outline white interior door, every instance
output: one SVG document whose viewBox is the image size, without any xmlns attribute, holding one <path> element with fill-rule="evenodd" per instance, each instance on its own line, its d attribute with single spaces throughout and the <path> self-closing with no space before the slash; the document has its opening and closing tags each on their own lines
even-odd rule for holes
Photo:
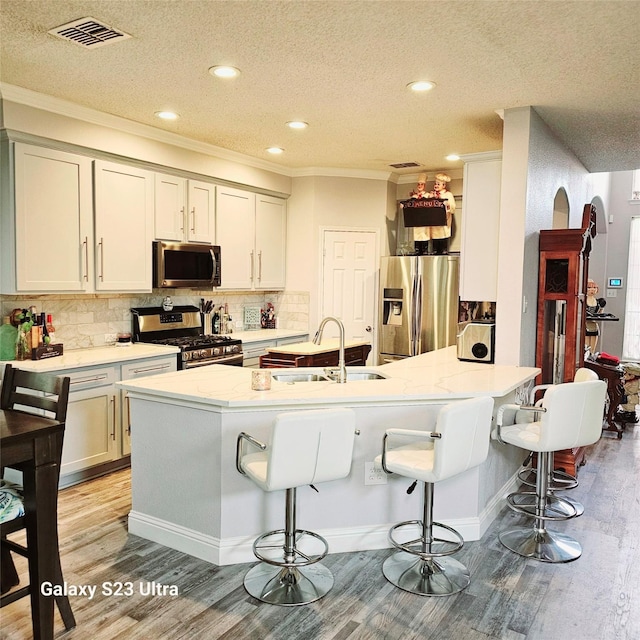
<svg viewBox="0 0 640 640">
<path fill-rule="evenodd" d="M 346 231 L 325 230 L 323 236 L 323 287 L 321 310 L 322 317 L 331 316 L 336 317 L 343 321 L 347 341 L 361 340 L 370 342 L 372 346 L 369 362 L 376 350 L 373 328 L 376 311 L 377 237 L 374 231 Z M 338 337 L 338 331 L 334 324 L 329 323 L 322 334 L 327 337 Z"/>
</svg>

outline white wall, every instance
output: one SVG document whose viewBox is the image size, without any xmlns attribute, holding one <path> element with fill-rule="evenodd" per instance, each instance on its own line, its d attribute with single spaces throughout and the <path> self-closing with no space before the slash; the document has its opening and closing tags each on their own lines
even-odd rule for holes
<svg viewBox="0 0 640 640">
<path fill-rule="evenodd" d="M 580 226 L 584 206 L 598 196 L 606 202 L 609 196 L 608 174 L 590 174 L 571 152 L 558 139 L 531 107 L 505 110 L 504 125 L 498 287 L 496 329 L 496 363 L 531 366 L 535 364 L 537 306 L 539 230 L 552 228 L 554 199 L 559 188 L 564 187 L 569 201 L 569 226 L 574 229 Z"/>
<path fill-rule="evenodd" d="M 379 231 L 381 239 L 386 237 L 388 209 L 390 200 L 388 181 L 381 179 L 328 176 L 293 177 L 292 194 L 288 202 L 287 283 L 287 290 L 310 291 L 310 331 L 320 323 L 320 315 L 321 241 L 321 229 L 326 228 L 372 229 Z"/>
</svg>

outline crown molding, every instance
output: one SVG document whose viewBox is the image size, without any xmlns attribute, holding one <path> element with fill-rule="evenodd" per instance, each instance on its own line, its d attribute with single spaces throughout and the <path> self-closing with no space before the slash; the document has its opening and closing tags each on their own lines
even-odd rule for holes
<svg viewBox="0 0 640 640">
<path fill-rule="evenodd" d="M 39 109 L 85 122 L 118 130 L 127 133 L 188 150 L 283 175 L 289 178 L 311 176 L 360 178 L 395 182 L 395 176 L 391 172 L 323 167 L 313 167 L 298 169 L 293 169 L 265 161 L 230 150 L 194 140 L 180 135 L 89 108 L 58 98 L 6 83 L 0 83 L 0 98 L 12 102 Z"/>
</svg>

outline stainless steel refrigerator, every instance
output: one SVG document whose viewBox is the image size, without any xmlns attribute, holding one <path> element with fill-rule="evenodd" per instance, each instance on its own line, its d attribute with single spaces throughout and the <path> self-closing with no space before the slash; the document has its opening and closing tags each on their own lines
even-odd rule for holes
<svg viewBox="0 0 640 640">
<path fill-rule="evenodd" d="M 379 364 L 454 345 L 456 340 L 458 314 L 459 268 L 459 256 L 439 255 L 435 256 L 403 256 L 382 258 L 380 272 L 381 302 L 379 322 Z"/>
</svg>

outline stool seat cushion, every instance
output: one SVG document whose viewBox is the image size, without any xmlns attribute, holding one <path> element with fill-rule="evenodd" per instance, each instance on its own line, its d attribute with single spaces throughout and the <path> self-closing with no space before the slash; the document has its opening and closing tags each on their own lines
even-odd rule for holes
<svg viewBox="0 0 640 640">
<path fill-rule="evenodd" d="M 355 414 L 352 409 L 336 408 L 281 413 L 276 416 L 265 451 L 248 453 L 242 456 L 239 463 L 244 473 L 265 491 L 275 491 L 340 479 L 349 475 L 351 469 L 355 430 Z"/>
<path fill-rule="evenodd" d="M 539 404 L 544 411 L 537 414 L 536 422 L 522 423 L 502 427 L 500 437 L 505 442 L 530 451 L 541 452 L 552 452 L 592 444 L 601 437 L 606 389 L 606 383 L 600 380 L 588 380 L 586 381 L 564 383 L 550 386 Z"/>
<path fill-rule="evenodd" d="M 414 431 L 402 429 L 387 429 L 387 447 L 385 455 L 385 463 L 387 471 L 428 483 L 436 483 L 464 472 L 484 462 L 488 453 L 492 415 L 494 400 L 489 397 L 480 397 L 453 402 L 443 407 L 438 414 L 434 435 L 424 431 Z"/>
<path fill-rule="evenodd" d="M 425 482 L 437 482 L 434 472 L 434 449 L 432 441 L 418 441 L 406 445 L 397 447 L 388 451 L 386 457 L 387 468 L 391 469 L 396 473 L 405 477 L 412 478 Z"/>
<path fill-rule="evenodd" d="M 22 493 L 23 491 L 21 486 L 3 479 L 0 482 L 0 523 L 7 522 L 25 515 Z"/>
</svg>

